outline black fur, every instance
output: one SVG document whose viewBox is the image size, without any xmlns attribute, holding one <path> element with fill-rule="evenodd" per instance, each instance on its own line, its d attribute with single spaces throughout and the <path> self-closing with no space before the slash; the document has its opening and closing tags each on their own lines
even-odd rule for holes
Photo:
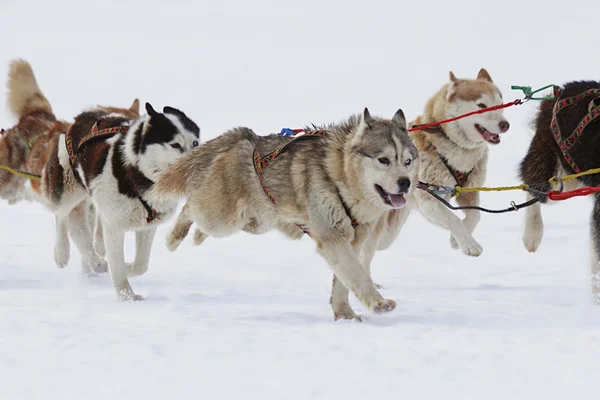
<svg viewBox="0 0 600 400">
<path fill-rule="evenodd" d="M 531 143 L 527 154 L 520 164 L 520 176 L 524 183 L 531 184 L 542 184 L 547 190 L 550 185 L 544 183 L 558 172 L 559 161 L 565 169 L 571 173 L 575 172 L 564 159 L 559 147 L 555 140 L 550 126 L 555 100 L 542 101 L 535 123 L 536 133 Z M 569 152 L 579 167 L 583 171 L 588 169 L 600 167 L 600 118 L 588 125 L 583 134 Z M 591 99 L 587 98 L 581 102 L 566 108 L 561 111 L 558 119 L 561 132 L 563 138 L 569 136 L 581 120 L 588 112 L 588 106 Z M 574 81 L 566 84 L 562 90 L 562 98 L 574 96 L 593 88 L 600 88 L 600 82 L 592 81 Z M 586 185 L 595 186 L 600 185 L 600 175 L 590 175 L 579 179 Z"/>
<path fill-rule="evenodd" d="M 174 125 L 172 121 L 163 114 L 154 112 L 149 114 L 151 118 L 149 123 L 150 127 L 143 137 L 139 149 L 139 153 L 144 153 L 147 147 L 152 144 L 165 144 L 171 142 L 179 132 L 178 128 Z M 165 107 L 171 114 L 176 116 L 185 129 L 195 134 L 197 138 L 199 135 L 199 127 L 182 112 L 170 107 Z"/>
</svg>

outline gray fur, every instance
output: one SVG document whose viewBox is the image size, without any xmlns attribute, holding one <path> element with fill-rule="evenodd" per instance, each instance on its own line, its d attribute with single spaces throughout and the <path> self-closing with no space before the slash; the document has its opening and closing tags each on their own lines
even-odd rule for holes
<svg viewBox="0 0 600 400">
<path fill-rule="evenodd" d="M 366 108 L 362 115 L 352 115 L 343 121 L 322 126 L 313 125 L 311 129 L 326 129 L 324 136 L 298 138 L 261 172 L 262 186 L 253 164 L 252 154 L 256 148 L 262 157 L 293 139 L 276 135 L 258 136 L 248 128 L 235 128 L 201 146 L 176 162 L 157 180 L 151 195 L 154 202 L 161 202 L 186 197 L 187 202 L 167 239 L 167 246 L 173 252 L 183 240 L 194 222 L 197 228 L 193 242 L 200 243 L 208 236 L 221 237 L 230 235 L 241 230 L 257 234 L 276 229 L 293 239 L 303 237 L 303 231 L 297 224 L 307 228 L 319 251 L 336 274 L 332 294 L 332 305 L 335 318 L 359 318 L 348 305 L 348 288 L 370 309 L 376 312 L 390 312 L 396 304 L 391 300 L 385 300 L 377 291 L 368 273 L 356 255 L 380 217 L 390 210 L 403 206 L 398 182 L 403 179 L 414 183 L 418 153 L 407 134 L 406 126 L 398 112 L 394 120 L 373 117 Z M 376 189 L 377 184 L 397 202 L 395 207 Z M 263 186 L 269 188 L 276 202 L 272 203 L 263 190 Z M 345 206 L 359 225 L 354 229 Z M 377 160 L 377 156 L 390 158 L 385 166 Z M 404 194 L 409 195 L 413 185 Z"/>
</svg>

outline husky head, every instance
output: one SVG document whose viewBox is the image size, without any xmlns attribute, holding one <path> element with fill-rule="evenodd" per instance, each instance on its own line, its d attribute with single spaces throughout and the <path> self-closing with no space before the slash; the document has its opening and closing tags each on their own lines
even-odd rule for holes
<svg viewBox="0 0 600 400">
<path fill-rule="evenodd" d="M 391 120 L 372 117 L 366 107 L 360 117 L 356 132 L 351 143 L 352 152 L 356 155 L 354 169 L 363 191 L 363 196 L 380 209 L 386 210 L 398 208 L 402 208 L 406 203 L 406 196 L 410 194 L 416 179 L 418 156 L 418 152 L 407 133 L 407 127 L 403 111 L 399 109 Z"/>
<path fill-rule="evenodd" d="M 488 72 L 483 67 L 479 72 L 476 79 L 459 79 L 450 71 L 450 80 L 446 96 L 447 103 L 446 110 L 446 115 L 450 117 L 457 116 L 477 110 L 502 104 L 502 94 L 493 82 Z M 496 144 L 500 143 L 500 133 L 506 132 L 509 128 L 509 122 L 504 118 L 502 109 L 475 115 L 456 121 L 460 129 L 456 130 L 448 130 L 447 134 L 456 142 L 464 147 L 475 147 L 485 143 Z"/>
<path fill-rule="evenodd" d="M 163 108 L 163 113 L 156 112 L 150 104 L 146 103 L 147 116 L 129 129 L 132 134 L 128 136 L 128 145 L 126 145 L 126 155 L 130 162 L 137 165 L 141 172 L 153 181 L 157 179 L 158 175 L 179 158 L 194 148 L 198 146 L 200 139 L 200 128 L 180 110 L 167 106 Z"/>
</svg>

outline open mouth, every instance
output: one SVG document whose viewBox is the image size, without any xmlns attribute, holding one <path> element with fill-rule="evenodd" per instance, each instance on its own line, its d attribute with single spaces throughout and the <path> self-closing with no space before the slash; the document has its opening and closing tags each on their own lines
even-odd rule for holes
<svg viewBox="0 0 600 400">
<path fill-rule="evenodd" d="M 498 134 L 493 133 L 489 131 L 485 128 L 478 124 L 474 124 L 476 129 L 487 142 L 492 144 L 496 144 L 500 143 L 500 135 Z"/>
<path fill-rule="evenodd" d="M 406 204 L 406 200 L 403 193 L 393 194 L 386 191 L 380 186 L 376 184 L 375 187 L 377 191 L 383 200 L 385 204 L 389 205 L 394 208 L 401 208 Z"/>
</svg>

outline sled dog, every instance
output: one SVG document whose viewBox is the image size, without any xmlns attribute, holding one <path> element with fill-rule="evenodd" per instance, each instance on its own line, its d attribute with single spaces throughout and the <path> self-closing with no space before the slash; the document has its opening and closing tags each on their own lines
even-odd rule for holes
<svg viewBox="0 0 600 400">
<path fill-rule="evenodd" d="M 503 116 L 501 109 L 460 119 L 436 127 L 420 130 L 411 130 L 410 136 L 419 153 L 419 163 L 418 178 L 420 182 L 448 186 L 476 187 L 483 185 L 485 180 L 489 145 L 498 145 L 501 140 L 500 134 L 509 130 L 509 123 Z M 409 124 L 414 127 L 444 120 L 476 110 L 502 104 L 502 95 L 487 71 L 482 68 L 475 79 L 459 79 L 450 71 L 449 80 L 427 103 L 423 113 Z M 451 232 L 450 241 L 452 248 L 460 248 L 467 256 L 479 256 L 482 252 L 482 246 L 471 236 L 480 219 L 480 210 L 465 210 L 465 216 L 463 220 L 429 194 L 421 190 L 414 190 L 413 195 L 416 201 L 413 203 L 427 220 Z M 411 212 L 411 206 L 403 209 L 390 211 L 377 223 L 375 233 L 365 245 L 361 257 L 363 264 L 369 266 L 375 251 L 387 249 L 396 238 Z M 455 200 L 461 206 L 479 206 L 480 198 L 479 193 L 461 193 Z"/>
<path fill-rule="evenodd" d="M 148 102 L 145 106 L 147 113 L 146 117 L 139 117 L 135 102 L 131 109 L 99 107 L 88 110 L 78 115 L 69 130 L 55 139 L 50 157 L 42 171 L 42 182 L 35 191 L 56 214 L 57 232 L 65 232 L 72 210 L 87 199 L 93 204 L 96 214 L 94 235 L 88 231 L 80 232 L 81 241 L 88 245 L 90 251 L 102 254 L 106 252 L 108 268 L 119 300 L 143 300 L 142 296 L 135 294 L 127 278 L 143 274 L 148 270 L 150 252 L 157 225 L 165 221 L 175 212 L 177 202 L 166 202 L 158 206 L 148 199 L 148 193 L 159 173 L 198 144 L 200 133 L 198 126 L 180 110 L 165 106 L 162 113 L 156 112 Z M 136 254 L 133 263 L 127 265 L 124 260 L 124 236 L 126 231 L 136 231 Z"/>
<path fill-rule="evenodd" d="M 56 118 L 49 102 L 40 89 L 30 64 L 26 60 L 19 59 L 9 62 L 7 105 L 9 110 L 18 120 L 18 124 L 5 131 L 0 140 L 0 164 L 13 170 L 0 169 L 0 197 L 13 204 L 21 200 L 36 200 L 37 195 L 32 197 L 28 185 L 38 189 L 39 183 L 34 176 L 40 174 L 55 149 L 54 142 L 70 127 L 70 123 Z M 106 271 L 106 262 L 91 251 L 92 242 L 86 243 L 82 240 L 81 231 L 90 230 L 89 222 L 86 218 L 88 204 L 84 202 L 76 206 L 69 215 L 69 229 L 65 228 L 57 234 L 54 259 L 58 266 L 63 267 L 69 262 L 69 232 L 76 243 L 82 258 L 82 271 L 87 274 Z M 13 172 L 25 172 L 35 175 L 18 175 Z"/>
<path fill-rule="evenodd" d="M 522 181 L 538 192 L 527 193 L 527 200 L 537 197 L 541 200 L 526 209 L 523 242 L 526 249 L 530 252 L 535 252 L 541 244 L 543 233 L 543 223 L 540 203 L 548 204 L 546 193 L 552 189 L 560 189 L 561 184 L 553 185 L 548 181 L 553 177 L 560 178 L 569 175 L 600 167 L 600 106 L 600 81 L 571 81 L 560 87 L 556 87 L 554 91 L 555 99 L 542 101 L 533 124 L 535 132 L 525 157 L 521 161 L 519 170 Z M 600 198 L 597 193 L 594 197 L 594 205 L 590 221 L 590 240 L 591 286 L 594 300 L 600 304 L 600 265 L 598 261 L 600 252 Z M 600 186 L 600 175 L 592 174 L 568 181 L 563 181 L 562 190 L 572 190 L 580 186 Z"/>
<path fill-rule="evenodd" d="M 418 152 L 408 137 L 404 113 L 399 109 L 391 119 L 373 117 L 366 108 L 361 114 L 353 115 L 339 123 L 309 127 L 304 135 L 293 138 L 278 135 L 258 136 L 249 128 L 237 127 L 206 143 L 174 163 L 158 178 L 150 196 L 158 202 L 170 202 L 186 197 L 187 201 L 167 239 L 167 247 L 173 252 L 186 236 L 192 223 L 197 224 L 193 242 L 200 245 L 208 236 L 223 237 L 242 230 L 255 234 L 277 229 L 291 239 L 298 239 L 306 232 L 316 242 L 317 250 L 334 272 L 331 302 L 335 319 L 359 319 L 348 303 L 349 289 L 374 313 L 387 313 L 394 309 L 396 303 L 381 296 L 357 256 L 364 240 L 371 234 L 378 219 L 391 210 L 403 208 L 414 186 Z"/>
</svg>

